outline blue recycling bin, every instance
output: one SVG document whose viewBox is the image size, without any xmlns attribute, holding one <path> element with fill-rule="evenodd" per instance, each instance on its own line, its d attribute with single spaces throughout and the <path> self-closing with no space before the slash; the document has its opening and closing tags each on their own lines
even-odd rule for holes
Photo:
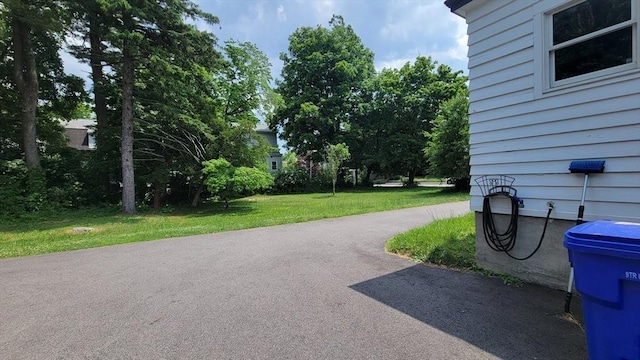
<svg viewBox="0 0 640 360">
<path fill-rule="evenodd" d="M 568 249 L 569 259 L 574 268 L 576 289 L 581 294 L 589 358 L 593 360 L 606 359 L 640 359 L 640 224 L 600 220 L 582 224 L 569 229 L 564 235 L 564 246 Z"/>
</svg>

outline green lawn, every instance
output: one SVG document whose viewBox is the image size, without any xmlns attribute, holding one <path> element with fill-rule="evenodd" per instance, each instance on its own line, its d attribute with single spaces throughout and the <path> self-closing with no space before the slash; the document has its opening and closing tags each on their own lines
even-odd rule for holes
<svg viewBox="0 0 640 360">
<path fill-rule="evenodd" d="M 340 192 L 333 196 L 329 193 L 290 195 L 259 195 L 231 201 L 229 209 L 224 209 L 222 204 L 216 203 L 194 209 L 176 209 L 170 213 L 157 214 L 147 213 L 131 216 L 120 215 L 116 209 L 93 209 L 33 215 L 17 220 L 9 221 L 5 218 L 0 225 L 0 258 L 15 257 L 133 242 L 145 241 L 163 238 L 225 231 L 276 225 L 373 212 L 443 203 L 470 199 L 468 194 L 453 192 L 449 189 L 429 188 L 375 188 Z M 73 227 L 92 227 L 94 231 L 85 233 L 73 234 Z"/>
<path fill-rule="evenodd" d="M 402 234 L 397 235 L 388 241 L 386 247 L 388 251 L 412 257 L 416 260 L 465 269 L 473 269 L 475 265 L 475 224 L 474 213 L 469 213 L 463 216 L 435 221 L 423 227 L 414 229 Z"/>
<path fill-rule="evenodd" d="M 464 270 L 470 270 L 484 275 L 500 277 L 505 284 L 519 286 L 523 285 L 524 281 L 512 275 L 498 273 L 477 267 L 475 256 L 475 214 L 471 212 L 462 216 L 438 220 L 423 226 L 395 236 L 387 242 L 386 247 L 387 251 L 410 257 L 417 261 L 436 264 Z"/>
</svg>

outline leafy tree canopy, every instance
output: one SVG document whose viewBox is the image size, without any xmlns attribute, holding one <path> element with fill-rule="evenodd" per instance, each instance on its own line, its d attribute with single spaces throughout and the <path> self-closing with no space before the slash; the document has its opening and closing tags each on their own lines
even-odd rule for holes
<svg viewBox="0 0 640 360">
<path fill-rule="evenodd" d="M 379 74 L 370 91 L 371 104 L 365 112 L 363 121 L 358 124 L 364 130 L 375 135 L 376 145 L 368 160 L 384 172 L 395 174 L 407 174 L 411 185 L 417 172 L 428 167 L 423 151 L 426 143 L 423 133 L 431 130 L 441 104 L 466 88 L 466 78 L 446 65 L 438 65 L 429 57 L 419 56 L 414 63 L 407 63 L 400 69 L 385 69 Z"/>
<path fill-rule="evenodd" d="M 429 161 L 430 165 L 430 174 L 437 177 L 444 178 L 451 178 L 456 182 L 456 187 L 461 188 L 468 187 L 470 177 L 469 154 L 469 134 L 468 113 L 469 103 L 466 93 L 463 92 L 451 99 L 444 102 L 434 124 L 433 132 L 425 134 L 429 141 L 427 146 L 424 150 L 425 154 Z"/>
<path fill-rule="evenodd" d="M 345 133 L 348 129 L 358 107 L 357 94 L 362 90 L 364 81 L 374 75 L 373 54 L 362 42 L 351 26 L 346 24 L 341 16 L 334 16 L 329 23 L 329 28 L 319 26 L 315 28 L 307 27 L 298 28 L 289 38 L 288 53 L 281 53 L 280 57 L 284 64 L 282 72 L 282 81 L 278 83 L 277 91 L 282 97 L 283 103 L 277 110 L 270 122 L 272 128 L 281 128 L 283 137 L 298 155 L 317 150 L 316 158 L 320 159 L 326 145 L 343 142 Z"/>
</svg>

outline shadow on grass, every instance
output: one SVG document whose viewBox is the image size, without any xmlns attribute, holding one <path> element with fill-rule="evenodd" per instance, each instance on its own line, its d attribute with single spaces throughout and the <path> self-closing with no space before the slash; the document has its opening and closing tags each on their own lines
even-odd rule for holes
<svg viewBox="0 0 640 360">
<path fill-rule="evenodd" d="M 168 213 L 166 209 L 158 211 L 143 208 L 133 215 L 125 215 L 121 213 L 119 208 L 100 207 L 76 210 L 69 210 L 54 212 L 31 213 L 15 219 L 5 218 L 0 224 L 0 232 L 19 234 L 34 231 L 45 231 L 57 229 L 65 229 L 75 227 L 91 227 L 98 228 L 102 226 L 115 224 L 126 225 L 134 225 L 145 221 L 145 219 L 156 217 L 206 217 L 216 215 L 229 216 L 246 214 L 256 210 L 250 202 L 241 200 L 236 200 L 230 204 L 229 208 L 225 209 L 223 203 L 211 203 L 194 208 L 186 206 L 172 208 Z"/>
<path fill-rule="evenodd" d="M 176 211 L 175 213 L 165 214 L 167 216 L 181 216 L 191 218 L 215 216 L 215 215 L 222 216 L 231 216 L 248 214 L 257 210 L 250 201 L 236 200 L 229 204 L 229 208 L 225 208 L 223 204 L 215 203 L 202 205 L 198 207 L 181 209 L 181 211 Z"/>
<path fill-rule="evenodd" d="M 99 227 L 106 224 L 135 224 L 142 221 L 142 215 L 124 215 L 112 208 L 90 208 L 92 209 L 70 210 L 27 214 L 18 218 L 3 218 L 0 227 L 0 232 L 23 233 L 33 231 L 42 231 L 75 227 Z"/>
<path fill-rule="evenodd" d="M 563 317 L 564 292 L 530 284 L 519 287 L 507 286 L 497 279 L 430 266 L 415 265 L 405 269 L 358 283 L 350 288 L 411 317 L 473 345 L 499 358 L 508 359 L 536 358 L 541 359 L 583 359 L 587 357 L 584 333 L 579 326 Z"/>
<path fill-rule="evenodd" d="M 339 194 L 337 191 L 336 195 L 331 194 L 333 193 L 326 194 L 322 194 L 312 195 L 311 198 L 316 199 L 328 199 L 333 198 Z"/>
</svg>

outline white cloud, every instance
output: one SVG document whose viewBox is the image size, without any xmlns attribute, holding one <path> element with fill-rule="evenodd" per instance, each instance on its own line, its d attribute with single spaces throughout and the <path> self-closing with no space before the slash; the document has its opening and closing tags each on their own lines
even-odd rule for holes
<svg viewBox="0 0 640 360">
<path fill-rule="evenodd" d="M 265 11 L 264 7 L 264 3 L 263 1 L 259 1 L 254 5 L 256 6 L 252 6 L 252 11 L 254 12 L 255 16 L 255 20 L 256 20 L 260 21 L 264 19 Z"/>
<path fill-rule="evenodd" d="M 394 1 L 388 3 L 386 20 L 380 31 L 380 35 L 391 40 L 407 40 L 414 36 L 419 36 L 441 34 L 447 31 L 451 22 L 450 17 L 442 17 L 437 15 L 443 12 L 446 8 L 440 1 L 436 2 L 432 1 L 425 4 L 412 1 Z"/>
<path fill-rule="evenodd" d="M 339 7 L 335 0 L 314 0 L 312 2 L 316 18 L 318 22 L 324 26 L 331 18 L 335 14 L 340 14 Z"/>
<path fill-rule="evenodd" d="M 459 59 L 467 60 L 468 43 L 467 26 L 466 22 L 462 21 L 462 19 L 457 20 L 456 42 L 455 55 Z"/>
<path fill-rule="evenodd" d="M 278 20 L 282 22 L 287 20 L 287 15 L 286 15 L 284 6 L 281 4 L 280 4 L 277 9 L 277 16 Z"/>
<path fill-rule="evenodd" d="M 396 68 L 403 65 L 407 60 L 414 60 L 417 55 L 430 56 L 440 64 L 446 64 L 457 70 L 467 70 L 467 37 L 466 33 L 467 25 L 463 19 L 449 12 L 448 8 L 440 1 L 427 1 L 421 2 L 402 0 L 387 3 L 386 18 L 380 27 L 378 33 L 387 43 L 404 44 L 412 47 L 403 53 L 386 58 L 376 64 L 377 68 L 388 67 Z"/>
<path fill-rule="evenodd" d="M 407 63 L 407 62 L 411 62 L 415 61 L 415 57 L 405 57 L 403 58 L 395 58 L 376 62 L 375 67 L 376 71 L 380 71 L 383 69 L 399 69 Z"/>
</svg>

